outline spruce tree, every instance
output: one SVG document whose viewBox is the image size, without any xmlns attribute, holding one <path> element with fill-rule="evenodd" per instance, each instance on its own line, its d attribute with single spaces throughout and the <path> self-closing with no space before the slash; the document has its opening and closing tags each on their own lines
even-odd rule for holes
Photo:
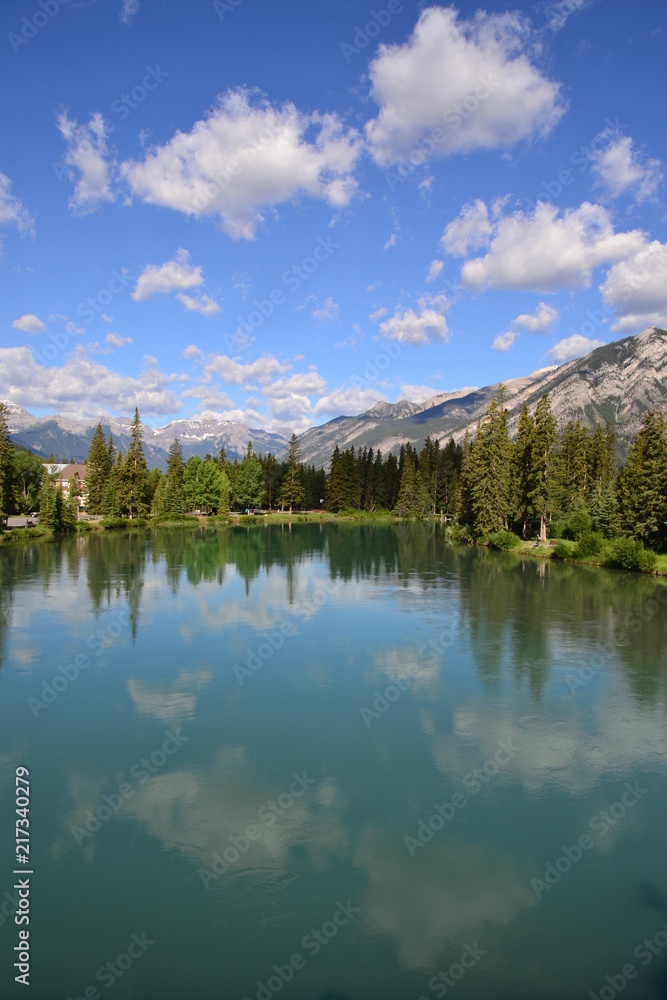
<svg viewBox="0 0 667 1000">
<path fill-rule="evenodd" d="M 510 508 L 510 472 L 511 446 L 508 430 L 508 412 L 495 395 L 480 424 L 471 450 L 470 461 L 470 491 L 475 530 L 480 533 L 501 530 L 508 527 L 508 519 Z"/>
<path fill-rule="evenodd" d="M 346 494 L 343 467 L 340 451 L 338 445 L 336 445 L 333 452 L 330 465 L 330 471 L 327 478 L 326 501 L 327 509 L 335 513 L 346 507 Z"/>
<path fill-rule="evenodd" d="M 88 455 L 88 465 L 85 483 L 87 494 L 87 511 L 92 514 L 101 514 L 101 506 L 104 490 L 107 484 L 112 467 L 110 454 L 101 424 L 98 421 L 91 443 Z"/>
<path fill-rule="evenodd" d="M 534 418 L 533 443 L 531 454 L 530 486 L 529 491 L 530 507 L 532 518 L 540 523 L 539 539 L 546 542 L 546 527 L 552 516 L 555 508 L 554 489 L 554 450 L 557 439 L 557 426 L 547 394 L 541 397 L 537 405 Z"/>
<path fill-rule="evenodd" d="M 529 520 L 531 515 L 530 492 L 534 427 L 534 420 L 528 411 L 528 407 L 525 403 L 518 422 L 517 440 L 513 450 L 512 475 L 512 496 L 514 511 L 514 518 L 520 526 L 522 537 L 526 539 Z"/>
<path fill-rule="evenodd" d="M 300 463 L 301 453 L 296 434 L 292 433 L 288 447 L 287 467 L 281 490 L 281 503 L 289 505 L 289 513 L 292 513 L 293 506 L 298 506 L 302 504 L 304 497 L 304 491 L 301 479 L 301 467 Z"/>
<path fill-rule="evenodd" d="M 121 503 L 130 518 L 144 515 L 147 510 L 147 477 L 148 471 L 143 449 L 141 424 L 138 408 L 135 408 L 135 414 L 131 425 L 130 440 L 123 467 L 123 473 L 121 485 Z"/>
<path fill-rule="evenodd" d="M 662 552 L 667 545 L 667 441 L 664 414 L 648 411 L 643 419 L 640 431 L 631 448 L 618 480 L 618 503 L 621 528 L 626 534 L 635 536 L 648 547 Z"/>
</svg>

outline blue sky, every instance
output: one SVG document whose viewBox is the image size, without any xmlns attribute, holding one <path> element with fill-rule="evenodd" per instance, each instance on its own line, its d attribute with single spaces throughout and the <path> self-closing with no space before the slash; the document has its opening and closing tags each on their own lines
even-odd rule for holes
<svg viewBox="0 0 667 1000">
<path fill-rule="evenodd" d="M 439 6 L 409 2 L 222 0 L 189 4 L 164 0 L 5 0 L 0 11 L 0 282 L 0 395 L 39 414 L 57 412 L 73 417 L 131 414 L 136 404 L 148 424 L 209 414 L 285 433 L 368 408 L 381 398 L 422 400 L 439 393 L 519 376 L 656 324 L 667 326 L 666 12 L 663 0 L 552 0 L 546 3 Z"/>
</svg>

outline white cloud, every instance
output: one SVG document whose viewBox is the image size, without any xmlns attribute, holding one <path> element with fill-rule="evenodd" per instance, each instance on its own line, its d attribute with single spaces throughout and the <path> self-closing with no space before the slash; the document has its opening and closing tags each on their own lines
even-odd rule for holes
<svg viewBox="0 0 667 1000">
<path fill-rule="evenodd" d="M 87 125 L 80 125 L 74 120 L 68 118 L 67 113 L 63 111 L 57 116 L 57 126 L 67 145 L 63 160 L 67 168 L 65 172 L 70 181 L 76 180 L 74 192 L 68 206 L 80 214 L 86 214 L 95 210 L 100 202 L 112 201 L 114 196 L 111 189 L 110 164 L 107 160 L 108 155 L 106 126 L 102 115 L 98 112 L 92 115 Z"/>
<path fill-rule="evenodd" d="M 548 27 L 555 31 L 561 30 L 565 25 L 570 16 L 579 12 L 590 4 L 591 0 L 554 0 L 550 0 L 546 7 L 545 12 L 548 17 Z"/>
<path fill-rule="evenodd" d="M 354 415 L 364 412 L 371 408 L 375 403 L 386 400 L 386 394 L 374 388 L 363 388 L 340 386 L 320 398 L 315 405 L 313 412 L 314 417 L 333 417 L 341 414 Z"/>
<path fill-rule="evenodd" d="M 139 10 L 140 6 L 140 0 L 122 0 L 122 6 L 120 16 L 120 18 L 123 24 L 129 25 Z"/>
<path fill-rule="evenodd" d="M 439 276 L 442 271 L 444 266 L 444 262 L 435 258 L 431 263 L 428 274 L 426 280 L 427 282 L 431 282 L 435 280 Z"/>
<path fill-rule="evenodd" d="M 8 176 L 0 171 L 0 225 L 13 225 L 21 235 L 28 233 L 33 233 L 34 221 L 20 199 L 11 193 L 12 182 Z M 2 250 L 2 244 L 0 244 L 0 253 Z"/>
<path fill-rule="evenodd" d="M 385 307 L 381 307 L 368 315 L 372 322 L 376 322 L 388 313 L 388 309 Z"/>
<path fill-rule="evenodd" d="M 528 53 L 532 43 L 526 24 L 515 14 L 491 15 L 480 11 L 471 21 L 460 20 L 454 8 L 431 7 L 422 12 L 410 39 L 404 45 L 383 46 L 369 67 L 372 95 L 380 109 L 378 117 L 365 125 L 370 151 L 381 166 L 393 165 L 419 148 L 419 141 L 431 142 L 432 151 L 441 156 L 481 149 L 505 149 L 528 137 L 547 134 L 563 114 L 558 85 L 545 78 L 531 62 Z"/>
<path fill-rule="evenodd" d="M 381 323 L 380 328 L 380 337 L 419 347 L 436 342 L 446 343 L 450 338 L 446 318 L 442 313 L 444 304 L 440 301 L 436 302 L 429 302 L 425 297 L 419 300 L 420 313 L 416 313 L 413 309 L 397 310 L 393 317 Z M 441 311 L 435 311 L 439 305 Z M 444 300 L 444 296 L 437 299 Z"/>
<path fill-rule="evenodd" d="M 405 383 L 401 383 L 401 398 L 408 400 L 415 403 L 422 403 L 443 391 L 427 385 L 421 385 Z"/>
<path fill-rule="evenodd" d="M 318 321 L 325 322 L 333 320 L 337 318 L 339 311 L 339 305 L 335 303 L 332 297 L 328 296 L 324 304 L 321 308 L 314 308 L 311 312 L 311 316 Z"/>
<path fill-rule="evenodd" d="M 633 139 L 628 136 L 618 136 L 608 130 L 598 138 L 610 138 L 608 145 L 602 147 L 596 146 L 589 155 L 593 163 L 593 171 L 599 186 L 612 198 L 617 198 L 629 190 L 633 193 L 635 202 L 640 203 L 655 196 L 664 176 L 660 160 L 645 158 L 633 148 Z"/>
<path fill-rule="evenodd" d="M 101 319 L 106 322 L 109 323 L 113 322 L 113 317 L 103 312 L 100 316 Z"/>
<path fill-rule="evenodd" d="M 620 261 L 639 251 L 645 244 L 644 234 L 638 230 L 616 233 L 607 212 L 602 206 L 585 202 L 580 207 L 566 209 L 561 213 L 553 204 L 539 203 L 531 213 L 516 212 L 495 222 L 489 249 L 485 256 L 466 261 L 462 269 L 462 284 L 475 291 L 490 287 L 530 291 L 554 292 L 563 289 L 590 286 L 593 272 L 599 266 Z"/>
<path fill-rule="evenodd" d="M 125 337 L 116 333 L 108 333 L 105 338 L 105 342 L 112 348 L 121 348 L 133 343 L 133 337 Z"/>
<path fill-rule="evenodd" d="M 130 413 L 137 405 L 142 414 L 153 415 L 173 413 L 180 409 L 181 404 L 175 392 L 169 386 L 173 377 L 159 371 L 155 365 L 145 361 L 145 366 L 137 377 L 117 373 L 90 359 L 83 348 L 79 347 L 58 367 L 47 367 L 36 361 L 32 351 L 28 346 L 13 348 L 0 348 L 0 396 L 15 400 L 28 409 L 32 407 L 46 408 L 72 418 L 95 418 L 102 409 L 115 413 Z"/>
<path fill-rule="evenodd" d="M 501 352 L 508 350 L 513 344 L 515 340 L 519 335 L 518 333 L 510 331 L 503 334 L 498 335 L 493 342 L 492 349 Z"/>
<path fill-rule="evenodd" d="M 225 355 L 213 355 L 208 358 L 204 369 L 206 377 L 210 379 L 213 375 L 218 375 L 227 385 L 244 385 L 250 383 L 267 384 L 271 379 L 288 371 L 290 366 L 282 362 L 274 356 L 266 354 L 252 362 L 242 363 Z"/>
<path fill-rule="evenodd" d="M 181 356 L 189 360 L 198 360 L 203 359 L 204 355 L 200 348 L 193 344 L 189 345 L 181 352 Z"/>
<path fill-rule="evenodd" d="M 608 273 L 605 281 L 600 288 L 606 303 L 614 308 L 618 320 L 611 329 L 626 331 L 641 330 L 654 325 L 667 328 L 667 245 L 654 240 L 634 256 L 613 266 Z"/>
<path fill-rule="evenodd" d="M 136 301 L 144 301 L 156 294 L 168 294 L 177 289 L 189 289 L 203 285 L 204 280 L 201 266 L 193 267 L 189 262 L 189 252 L 183 248 L 179 248 L 174 258 L 163 265 L 147 265 L 138 279 L 132 298 Z"/>
<path fill-rule="evenodd" d="M 32 334 L 42 333 L 46 332 L 46 328 L 43 322 L 34 314 L 28 313 L 13 321 L 12 327 L 17 330 Z"/>
<path fill-rule="evenodd" d="M 560 315 L 558 309 L 543 302 L 540 302 L 534 314 L 525 313 L 518 316 L 512 321 L 511 326 L 519 328 L 535 334 L 547 334 Z"/>
<path fill-rule="evenodd" d="M 126 161 L 120 169 L 135 195 L 148 203 L 168 207 L 194 217 L 217 216 L 226 233 L 235 238 L 253 239 L 259 225 L 264 221 L 265 211 L 302 195 L 323 200 L 336 209 L 347 205 L 358 187 L 351 173 L 363 147 L 357 131 L 346 131 L 338 117 L 332 114 L 301 114 L 291 102 L 275 108 L 265 99 L 256 99 L 250 104 L 250 92 L 240 89 L 228 91 L 208 118 L 195 123 L 190 132 L 177 132 L 163 145 L 152 148 L 141 162 Z"/>
<path fill-rule="evenodd" d="M 474 203 L 464 206 L 458 217 L 448 224 L 441 240 L 441 245 L 447 254 L 464 257 L 471 251 L 488 245 L 493 230 L 489 219 L 488 210 L 484 201 L 477 199 Z"/>
<path fill-rule="evenodd" d="M 210 317 L 216 314 L 220 311 L 220 306 L 211 298 L 205 294 L 200 297 L 193 297 L 184 293 L 178 293 L 176 297 L 184 306 L 187 311 L 193 311 L 200 312 L 202 315 Z"/>
<path fill-rule="evenodd" d="M 389 238 L 383 246 L 383 252 L 395 246 L 397 242 L 397 235 L 394 231 Z"/>
<path fill-rule="evenodd" d="M 584 356 L 599 347 L 604 346 L 605 342 L 598 339 L 591 339 L 579 334 L 575 334 L 567 338 L 563 339 L 553 346 L 548 353 L 548 357 L 554 362 L 559 364 L 570 360 Z"/>
</svg>

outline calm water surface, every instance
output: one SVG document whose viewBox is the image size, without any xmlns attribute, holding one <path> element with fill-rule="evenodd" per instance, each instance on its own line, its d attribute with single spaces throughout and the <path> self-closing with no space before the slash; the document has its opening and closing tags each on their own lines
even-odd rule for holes
<svg viewBox="0 0 667 1000">
<path fill-rule="evenodd" d="M 259 525 L 249 530 L 171 531 L 86 537 L 58 544 L 4 547 L 0 558 L 0 996 L 52 1000 L 82 997 L 243 1000 L 414 1000 L 447 996 L 459 998 L 667 998 L 667 600 L 661 582 L 628 574 L 524 561 L 512 556 L 447 547 L 437 526 Z M 30 988 L 14 984 L 14 770 L 27 765 L 31 776 Z"/>
</svg>

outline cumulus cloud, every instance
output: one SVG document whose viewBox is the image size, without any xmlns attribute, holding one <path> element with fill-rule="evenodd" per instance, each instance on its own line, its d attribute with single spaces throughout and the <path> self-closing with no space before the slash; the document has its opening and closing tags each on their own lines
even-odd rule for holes
<svg viewBox="0 0 667 1000">
<path fill-rule="evenodd" d="M 431 263 L 428 274 L 426 280 L 427 282 L 431 282 L 437 279 L 442 271 L 444 266 L 444 262 L 435 258 Z"/>
<path fill-rule="evenodd" d="M 520 334 L 511 331 L 498 335 L 495 339 L 492 346 L 493 350 L 501 352 L 508 350 L 513 344 L 515 340 Z"/>
<path fill-rule="evenodd" d="M 328 296 L 325 301 L 324 305 L 320 308 L 313 308 L 311 312 L 311 316 L 318 321 L 325 322 L 333 320 L 338 317 L 339 309 L 339 305 L 335 303 L 332 297 Z"/>
<path fill-rule="evenodd" d="M 364 412 L 371 408 L 375 403 L 386 400 L 386 395 L 379 390 L 371 387 L 341 386 L 318 398 L 313 410 L 313 417 L 333 417 L 341 414 L 354 415 Z"/>
<path fill-rule="evenodd" d="M 184 293 L 178 293 L 176 297 L 184 306 L 187 311 L 195 311 L 209 317 L 217 314 L 220 310 L 220 306 L 211 298 L 205 294 L 200 297 L 193 297 Z"/>
<path fill-rule="evenodd" d="M 577 358 L 584 356 L 599 347 L 604 346 L 605 342 L 598 339 L 591 339 L 579 334 L 575 334 L 560 341 L 551 348 L 547 356 L 554 362 L 558 364 Z"/>
<path fill-rule="evenodd" d="M 169 387 L 173 377 L 159 371 L 150 359 L 145 359 L 145 366 L 137 377 L 118 373 L 90 359 L 80 346 L 58 367 L 48 367 L 38 362 L 28 346 L 0 349 L 0 396 L 15 400 L 27 408 L 34 407 L 46 408 L 73 418 L 94 418 L 102 409 L 115 413 L 126 413 L 138 405 L 142 414 L 153 415 L 173 413 L 180 409 L 181 404 L 175 392 Z"/>
<path fill-rule="evenodd" d="M 144 301 L 157 294 L 168 294 L 177 289 L 183 290 L 201 286 L 204 281 L 201 266 L 195 267 L 189 263 L 189 252 L 183 248 L 179 248 L 174 258 L 163 265 L 147 265 L 138 279 L 132 298 L 136 301 Z"/>
<path fill-rule="evenodd" d="M 560 315 L 558 309 L 544 302 L 540 302 L 534 314 L 524 313 L 516 317 L 511 324 L 512 327 L 517 327 L 531 333 L 538 334 L 547 334 Z"/>
<path fill-rule="evenodd" d="M 290 366 L 272 355 L 266 354 L 251 362 L 240 362 L 225 355 L 211 355 L 207 360 L 204 371 L 206 377 L 210 379 L 213 375 L 219 376 L 226 385 L 266 384 L 276 377 L 288 371 Z"/>
<path fill-rule="evenodd" d="M 57 116 L 57 127 L 66 143 L 66 151 L 63 157 L 65 168 L 65 174 L 70 181 L 76 181 L 74 192 L 69 202 L 69 207 L 80 214 L 87 214 L 95 210 L 101 202 L 111 202 L 114 197 L 111 187 L 110 169 L 111 165 L 108 160 L 107 131 L 103 116 L 98 112 L 92 115 L 87 125 L 80 125 L 63 111 Z"/>
<path fill-rule="evenodd" d="M 435 155 L 444 156 L 480 149 L 505 149 L 528 137 L 548 134 L 564 112 L 557 84 L 545 78 L 530 60 L 531 38 L 526 24 L 515 14 L 488 14 L 480 11 L 472 20 L 460 20 L 454 8 L 431 7 L 423 11 L 409 40 L 403 45 L 383 46 L 370 65 L 371 95 L 380 107 L 378 117 L 366 124 L 367 141 L 373 156 L 382 167 L 394 164 L 418 149 L 420 141 L 430 141 Z"/>
<path fill-rule="evenodd" d="M 401 383 L 401 398 L 408 400 L 415 403 L 422 403 L 443 391 L 431 386 L 405 383 Z"/>
<path fill-rule="evenodd" d="M 114 349 L 121 348 L 133 343 L 133 337 L 125 337 L 119 334 L 109 332 L 105 338 L 105 343 Z"/>
<path fill-rule="evenodd" d="M 628 136 L 619 136 L 608 130 L 601 137 L 609 136 L 610 140 L 606 146 L 596 146 L 590 154 L 597 183 L 609 197 L 615 199 L 627 192 L 632 194 L 635 202 L 640 203 L 655 196 L 664 176 L 660 160 L 644 157 L 633 148 L 633 139 Z"/>
<path fill-rule="evenodd" d="M 474 203 L 465 205 L 458 217 L 448 224 L 441 240 L 442 247 L 447 254 L 464 257 L 472 250 L 478 249 L 487 245 L 493 232 L 486 203 L 478 198 Z"/>
<path fill-rule="evenodd" d="M 16 228 L 21 235 L 34 232 L 34 221 L 20 199 L 11 192 L 12 182 L 8 176 L 0 171 L 0 225 L 10 225 Z M 0 253 L 3 246 L 0 242 Z"/>
<path fill-rule="evenodd" d="M 120 170 L 135 195 L 147 203 L 168 207 L 193 217 L 218 217 L 224 231 L 234 238 L 253 239 L 268 210 L 302 195 L 324 201 L 336 209 L 347 205 L 358 187 L 352 173 L 362 148 L 361 136 L 354 130 L 347 131 L 335 114 L 302 114 L 289 101 L 278 108 L 242 89 L 228 91 L 208 118 L 195 123 L 189 132 L 178 131 L 163 145 L 149 150 L 142 161 L 126 161 Z"/>
<path fill-rule="evenodd" d="M 32 334 L 42 333 L 46 332 L 46 328 L 44 324 L 35 314 L 28 313 L 13 321 L 12 326 L 14 329 Z"/>
<path fill-rule="evenodd" d="M 518 212 L 498 219 L 493 225 L 488 252 L 484 256 L 468 260 L 464 263 L 461 275 L 463 285 L 475 291 L 491 287 L 519 290 L 550 292 L 573 288 L 590 286 L 593 272 L 597 267 L 622 261 L 642 249 L 645 243 L 644 234 L 638 230 L 616 233 L 605 207 L 585 202 L 577 208 L 569 208 L 561 212 L 552 204 L 539 203 L 531 213 Z"/>
<path fill-rule="evenodd" d="M 193 344 L 186 346 L 186 348 L 181 352 L 181 356 L 189 360 L 198 360 L 202 359 L 204 355 L 200 348 Z"/>
<path fill-rule="evenodd" d="M 600 288 L 606 303 L 614 309 L 617 319 L 612 329 L 631 332 L 653 326 L 667 327 L 667 245 L 653 240 L 632 257 L 616 264 L 609 271 L 605 281 Z"/>
<path fill-rule="evenodd" d="M 444 295 L 430 296 L 426 295 L 418 300 L 419 313 L 410 308 L 397 310 L 394 315 L 380 324 L 380 337 L 419 347 L 435 342 L 448 343 L 450 335 L 445 316 L 450 304 Z"/>
</svg>

